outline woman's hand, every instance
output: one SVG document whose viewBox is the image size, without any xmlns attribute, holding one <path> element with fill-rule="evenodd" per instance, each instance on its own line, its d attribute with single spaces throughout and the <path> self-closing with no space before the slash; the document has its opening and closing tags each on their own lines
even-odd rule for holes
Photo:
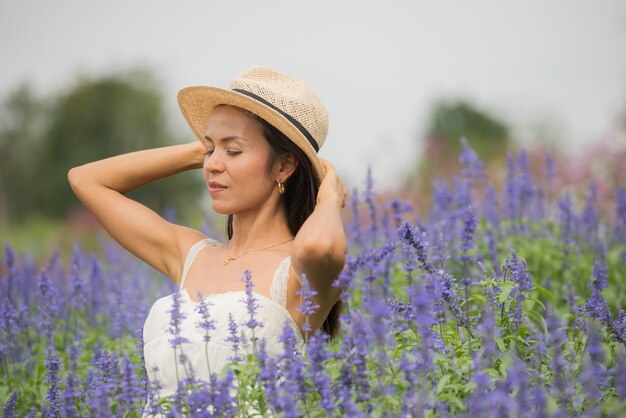
<svg viewBox="0 0 626 418">
<path fill-rule="evenodd" d="M 321 159 L 322 163 L 325 169 L 326 174 L 321 183 L 318 193 L 316 205 L 323 201 L 330 200 L 335 201 L 340 208 L 345 207 L 345 202 L 347 195 L 347 193 L 341 181 L 337 175 L 332 165 L 328 161 Z"/>
</svg>

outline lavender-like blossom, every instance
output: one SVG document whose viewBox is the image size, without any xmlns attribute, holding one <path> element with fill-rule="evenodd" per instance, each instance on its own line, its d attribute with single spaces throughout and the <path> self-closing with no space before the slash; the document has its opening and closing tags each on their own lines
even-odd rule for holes
<svg viewBox="0 0 626 418">
<path fill-rule="evenodd" d="M 404 244 L 413 247 L 417 253 L 417 258 L 420 264 L 419 264 L 422 269 L 429 273 L 433 273 L 434 270 L 427 257 L 427 245 L 428 245 L 424 239 L 424 235 L 419 232 L 416 227 L 405 221 L 400 227 L 398 231 L 401 239 Z"/>
<path fill-rule="evenodd" d="M 464 211 L 463 220 L 463 229 L 461 233 L 461 253 L 462 251 L 461 261 L 465 262 L 472 261 L 472 257 L 468 255 L 468 251 L 474 248 L 474 244 L 473 240 L 476 229 L 479 221 L 474 211 L 471 207 L 467 207 Z"/>
<path fill-rule="evenodd" d="M 214 305 L 207 298 L 203 297 L 200 291 L 197 292 L 198 302 L 194 308 L 201 318 L 201 320 L 197 322 L 196 327 L 201 329 L 205 331 L 205 335 L 203 337 L 203 341 L 207 343 L 211 340 L 210 331 L 217 329 L 215 328 L 216 321 L 210 318 L 209 307 Z"/>
<path fill-rule="evenodd" d="M 561 241 L 565 244 L 567 250 L 571 244 L 572 240 L 574 220 L 574 215 L 572 206 L 572 202 L 571 198 L 569 194 L 565 194 L 559 198 L 558 203 L 560 224 L 559 225 L 560 237 Z"/>
<path fill-rule="evenodd" d="M 371 167 L 368 167 L 366 179 L 365 200 L 368 207 L 370 218 L 369 236 L 368 238 L 371 243 L 375 245 L 378 239 L 377 234 L 378 227 L 377 226 L 377 218 L 378 206 L 375 201 L 375 196 L 373 190 L 374 184 Z"/>
<path fill-rule="evenodd" d="M 596 203 L 597 199 L 597 187 L 595 183 L 591 182 L 588 189 L 583 210 L 581 215 L 582 227 L 583 232 L 592 245 L 597 245 L 596 242 L 599 225 L 599 210 Z"/>
<path fill-rule="evenodd" d="M 615 393 L 620 401 L 622 402 L 626 401 L 626 358 L 623 354 L 617 356 L 615 363 L 616 363 L 614 371 L 615 387 Z"/>
<path fill-rule="evenodd" d="M 53 319 L 57 317 L 58 310 L 57 299 L 57 291 L 53 286 L 46 271 L 45 270 L 41 272 L 39 281 L 40 297 L 40 308 L 39 312 L 40 316 L 40 326 L 47 341 L 48 346 L 54 346 L 54 335 L 55 331 L 53 323 Z"/>
<path fill-rule="evenodd" d="M 264 327 L 263 323 L 256 320 L 255 315 L 259 306 L 258 298 L 255 297 L 252 289 L 254 285 L 252 281 L 250 270 L 245 270 L 244 277 L 239 280 L 245 283 L 245 288 L 246 298 L 239 301 L 245 303 L 249 318 L 246 322 L 241 324 L 250 329 L 252 334 L 251 340 L 253 345 L 253 351 L 256 352 L 257 348 L 257 342 L 259 338 L 255 336 L 255 329 L 258 327 Z"/>
<path fill-rule="evenodd" d="M 518 165 L 520 174 L 517 180 L 519 184 L 517 188 L 519 194 L 520 206 L 520 218 L 528 218 L 528 208 L 532 207 L 532 201 L 535 194 L 530 171 L 528 159 L 526 152 L 522 150 L 518 158 Z"/>
<path fill-rule="evenodd" d="M 456 212 L 452 218 L 456 219 L 463 216 L 465 208 L 469 207 L 474 206 L 472 195 L 471 183 L 469 179 L 463 178 L 454 178 L 454 194 L 453 198 L 454 204 L 457 208 Z"/>
<path fill-rule="evenodd" d="M 282 410 L 282 400 L 280 396 L 278 385 L 279 378 L 278 376 L 279 372 L 276 358 L 270 357 L 266 350 L 266 340 L 262 339 L 259 344 L 259 348 L 256 354 L 260 370 L 258 378 L 262 385 L 271 410 L 276 413 Z"/>
<path fill-rule="evenodd" d="M 61 383 L 59 373 L 63 368 L 63 367 L 55 352 L 49 351 L 46 355 L 46 365 L 47 373 L 44 382 L 50 385 L 46 395 L 46 400 L 47 404 L 41 407 L 42 417 L 53 417 L 60 416 L 60 414 L 62 403 L 60 388 Z"/>
<path fill-rule="evenodd" d="M 5 335 L 0 341 L 0 358 L 11 359 L 18 361 L 22 350 L 19 348 L 19 336 L 22 332 L 19 322 L 19 317 L 13 304 L 9 298 L 0 296 L 0 316 L 3 320 L 0 324 L 0 335 Z"/>
<path fill-rule="evenodd" d="M 519 185 L 516 179 L 516 165 L 513 156 L 509 153 L 507 156 L 507 170 L 506 181 L 503 192 L 503 204 L 504 214 L 507 219 L 518 219 L 520 215 L 520 198 Z"/>
<path fill-rule="evenodd" d="M 331 353 L 329 353 L 325 339 L 326 334 L 319 332 L 312 335 L 307 342 L 306 351 L 310 366 L 310 378 L 313 384 L 320 396 L 320 407 L 323 408 L 327 415 L 330 416 L 334 413 L 336 406 L 334 402 L 334 394 L 332 388 L 332 381 L 329 375 L 325 372 L 324 363 L 331 358 Z"/>
<path fill-rule="evenodd" d="M 172 337 L 167 340 L 173 349 L 174 358 L 173 359 L 175 367 L 177 382 L 180 382 L 178 350 L 180 348 L 182 356 L 182 344 L 189 343 L 189 340 L 181 335 L 181 323 L 186 318 L 186 314 L 181 309 L 181 291 L 179 291 L 172 294 L 172 308 L 168 312 L 170 316 L 169 328 L 168 328 L 167 333 Z"/>
<path fill-rule="evenodd" d="M 497 228 L 500 224 L 500 220 L 499 205 L 495 189 L 491 183 L 486 187 L 483 202 L 483 208 L 482 212 L 485 219 L 489 225 L 493 228 Z"/>
<path fill-rule="evenodd" d="M 230 343 L 233 351 L 235 352 L 235 355 L 228 358 L 229 361 L 237 362 L 242 360 L 238 353 L 239 345 L 241 341 L 240 337 L 238 335 L 238 329 L 236 321 L 235 321 L 231 312 L 228 312 L 228 324 L 229 336 L 225 338 L 225 342 Z"/>
<path fill-rule="evenodd" d="M 461 175 L 474 180 L 477 184 L 483 184 L 485 176 L 484 164 L 475 151 L 470 147 L 466 138 L 465 137 L 461 137 L 462 150 L 459 159 L 462 165 L 461 171 Z"/>
<path fill-rule="evenodd" d="M 2 407 L 3 413 L 3 417 L 10 418 L 17 418 L 18 414 L 15 412 L 15 408 L 17 404 L 17 401 L 18 391 L 16 388 L 11 394 L 8 399 L 6 404 Z"/>
<path fill-rule="evenodd" d="M 300 312 L 306 316 L 305 323 L 301 326 L 305 333 L 305 340 L 308 340 L 308 335 L 312 330 L 311 326 L 309 322 L 309 317 L 315 313 L 320 306 L 313 301 L 313 297 L 319 293 L 310 286 L 305 274 L 302 274 L 301 280 L 302 284 L 301 288 L 295 293 L 302 296 L 302 304 L 295 309 Z"/>
<path fill-rule="evenodd" d="M 349 196 L 349 204 L 352 209 L 352 221 L 348 229 L 349 233 L 348 236 L 350 239 L 350 243 L 359 248 L 363 245 L 363 240 L 362 233 L 360 223 L 360 216 L 361 218 L 359 207 L 360 203 L 358 191 L 355 187 Z"/>
<path fill-rule="evenodd" d="M 141 328 L 136 329 L 134 334 L 136 343 L 135 350 L 133 356 L 139 358 L 139 365 L 140 369 L 139 374 L 140 378 L 139 387 L 139 395 L 141 399 L 145 398 L 148 389 L 148 385 L 147 372 L 145 366 L 144 350 L 143 327 L 139 327 Z"/>
<path fill-rule="evenodd" d="M 400 226 L 403 221 L 403 215 L 412 211 L 413 209 L 412 205 L 408 202 L 401 199 L 392 199 L 387 205 L 392 211 L 394 223 L 396 228 Z"/>
<path fill-rule="evenodd" d="M 172 296 L 172 308 L 168 312 L 170 315 L 170 320 L 169 324 L 168 333 L 173 337 L 167 340 L 174 349 L 184 343 L 189 343 L 189 340 L 181 335 L 181 324 L 183 320 L 187 317 L 185 313 L 181 310 L 181 292 L 175 292 Z"/>
<path fill-rule="evenodd" d="M 433 181 L 432 186 L 433 201 L 432 208 L 430 212 L 430 219 L 433 224 L 445 223 L 450 217 L 453 204 L 453 196 L 444 179 L 438 178 Z"/>
<path fill-rule="evenodd" d="M 117 396 L 117 400 L 123 408 L 121 411 L 131 413 L 134 408 L 135 400 L 138 399 L 136 375 L 133 364 L 128 357 L 124 357 L 122 363 L 122 371 L 120 385 L 120 392 Z"/>
<path fill-rule="evenodd" d="M 159 403 L 159 394 L 162 389 L 162 384 L 157 380 L 152 381 L 148 382 L 147 393 L 147 402 L 143 413 L 150 415 L 158 415 L 164 412 L 164 408 Z M 151 369 L 155 375 L 159 370 L 156 366 Z"/>
<path fill-rule="evenodd" d="M 278 398 L 274 403 L 278 413 L 282 412 L 284 416 L 295 417 L 302 415 L 297 404 L 297 399 L 306 399 L 307 394 L 311 390 L 305 386 L 304 366 L 303 362 L 300 358 L 300 354 L 297 348 L 296 338 L 293 330 L 288 322 L 283 323 L 283 331 L 280 336 L 279 340 L 283 348 L 283 352 L 278 361 L 280 370 L 279 375 L 283 377 L 279 386 L 280 388 Z"/>
<path fill-rule="evenodd" d="M 259 301 L 254 295 L 253 289 L 254 285 L 251 278 L 251 273 L 249 270 L 245 270 L 244 277 L 239 280 L 245 283 L 245 288 L 246 298 L 239 301 L 245 303 L 248 314 L 250 319 L 246 322 L 242 324 L 251 329 L 258 327 L 262 327 L 265 325 L 262 323 L 257 321 L 254 317 L 259 306 Z"/>
<path fill-rule="evenodd" d="M 615 193 L 615 240 L 619 243 L 626 244 L 626 189 L 618 187 Z"/>
</svg>

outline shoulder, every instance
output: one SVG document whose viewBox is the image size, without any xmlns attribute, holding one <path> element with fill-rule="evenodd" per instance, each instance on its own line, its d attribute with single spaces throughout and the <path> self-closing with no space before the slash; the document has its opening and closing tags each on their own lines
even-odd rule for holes
<svg viewBox="0 0 626 418">
<path fill-rule="evenodd" d="M 180 277 L 186 259 L 192 247 L 197 244 L 203 241 L 209 242 L 208 245 L 221 245 L 218 241 L 208 237 L 202 233 L 194 229 L 176 224 L 175 231 L 178 244 L 179 260 L 178 262 L 179 266 L 179 270 L 175 276 L 176 277 Z"/>
</svg>

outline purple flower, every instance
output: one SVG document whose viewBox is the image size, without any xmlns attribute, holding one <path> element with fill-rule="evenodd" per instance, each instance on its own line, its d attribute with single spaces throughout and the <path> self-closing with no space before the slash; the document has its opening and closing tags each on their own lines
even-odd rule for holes
<svg viewBox="0 0 626 418">
<path fill-rule="evenodd" d="M 416 227 L 406 222 L 404 222 L 399 229 L 400 238 L 404 244 L 413 247 L 416 251 L 418 260 L 422 269 L 430 273 L 434 272 L 432 265 L 428 262 L 427 255 L 427 244 L 424 239 L 424 234 L 420 234 Z"/>
<path fill-rule="evenodd" d="M 388 207 L 392 210 L 395 227 L 398 228 L 401 224 L 403 220 L 402 218 L 404 213 L 412 212 L 413 208 L 409 202 L 399 199 L 393 199 L 388 203 Z"/>
<path fill-rule="evenodd" d="M 360 248 L 363 243 L 362 232 L 360 226 L 360 214 L 359 207 L 360 203 L 359 198 L 358 191 L 356 188 L 350 193 L 349 200 L 349 204 L 352 209 L 352 221 L 350 225 L 348 230 L 349 232 L 348 236 L 351 242 L 355 247 Z"/>
<path fill-rule="evenodd" d="M 520 201 L 520 210 L 521 208 L 520 216 L 526 218 L 528 217 L 527 208 L 530 208 L 532 204 L 532 200 L 534 196 L 534 188 L 532 182 L 532 176 L 530 172 L 527 154 L 522 150 L 518 158 L 518 163 L 520 174 L 518 181 L 518 189 Z"/>
<path fill-rule="evenodd" d="M 603 264 L 596 260 L 594 264 L 594 268 L 593 273 L 594 280 L 589 284 L 593 290 L 593 295 L 599 295 L 602 291 L 603 288 L 609 288 L 606 268 Z"/>
<path fill-rule="evenodd" d="M 581 216 L 582 226 L 585 236 L 590 240 L 595 240 L 599 225 L 599 211 L 596 203 L 597 197 L 597 188 L 595 183 L 591 182 L 588 189 L 584 208 Z"/>
<path fill-rule="evenodd" d="M 615 385 L 615 392 L 618 398 L 622 402 L 626 400 L 626 356 L 622 355 L 617 356 L 615 363 L 614 373 Z"/>
<path fill-rule="evenodd" d="M 464 227 L 461 236 L 461 249 L 464 255 L 463 254 L 462 260 L 467 261 L 471 261 L 471 257 L 466 256 L 468 251 L 474 248 L 473 239 L 476 228 L 478 223 L 478 219 L 474 211 L 471 207 L 467 207 L 464 213 L 463 222 L 464 220 Z"/>
<path fill-rule="evenodd" d="M 515 172 L 516 174 L 516 165 L 512 154 L 507 154 L 507 170 L 506 181 L 503 192 L 503 196 L 504 214 L 507 219 L 515 219 L 519 218 L 521 210 L 520 205 L 520 196 L 519 185 L 516 179 Z"/>
<path fill-rule="evenodd" d="M 47 405 L 42 406 L 42 417 L 55 417 L 60 415 L 61 405 L 60 381 L 59 374 L 63 367 L 55 353 L 50 351 L 46 355 L 46 365 L 47 373 L 44 382 L 50 384 L 46 397 Z"/>
<path fill-rule="evenodd" d="M 3 417 L 10 418 L 17 418 L 19 415 L 15 412 L 15 408 L 17 404 L 17 389 L 11 393 L 11 394 L 4 407 L 2 407 L 3 411 Z"/>
<path fill-rule="evenodd" d="M 235 356 L 229 357 L 229 361 L 237 362 L 242 360 L 238 353 L 239 345 L 241 341 L 238 335 L 238 328 L 236 323 L 231 312 L 228 312 L 228 324 L 229 336 L 225 338 L 225 342 L 230 343 L 233 351 L 235 352 Z"/>
<path fill-rule="evenodd" d="M 254 295 L 253 289 L 254 285 L 251 279 L 251 273 L 249 270 L 245 270 L 244 277 L 239 280 L 245 283 L 245 288 L 246 298 L 239 301 L 245 302 L 247 311 L 250 316 L 248 321 L 242 324 L 251 329 L 258 327 L 262 327 L 265 325 L 262 323 L 257 321 L 254 317 L 259 306 L 258 299 Z"/>
<path fill-rule="evenodd" d="M 619 187 L 615 192 L 615 238 L 618 243 L 626 244 L 626 189 Z"/>
<path fill-rule="evenodd" d="M 490 184 L 486 187 L 483 202 L 483 215 L 486 220 L 492 227 L 496 228 L 499 226 L 500 222 L 499 206 L 494 186 Z"/>
<path fill-rule="evenodd" d="M 189 340 L 181 335 L 181 325 L 182 321 L 186 318 L 186 314 L 181 310 L 181 292 L 176 292 L 171 296 L 173 296 L 172 309 L 167 312 L 170 314 L 170 326 L 168 329 L 168 333 L 173 337 L 167 340 L 169 341 L 171 347 L 175 349 L 180 345 L 184 343 L 189 343 Z"/>
<path fill-rule="evenodd" d="M 124 412 L 131 412 L 134 408 L 135 399 L 138 399 L 136 376 L 132 362 L 128 357 L 124 357 L 122 364 L 122 374 L 120 384 L 120 392 L 117 397 L 117 399 L 122 407 Z"/>
<path fill-rule="evenodd" d="M 207 344 L 210 340 L 210 331 L 216 329 L 215 322 L 217 321 L 210 319 L 209 307 L 214 305 L 198 291 L 197 295 L 198 297 L 198 302 L 195 307 L 195 309 L 201 317 L 201 321 L 197 322 L 196 327 L 201 329 L 205 331 L 205 335 L 203 337 L 203 341 Z"/>
<path fill-rule="evenodd" d="M 462 150 L 459 159 L 462 165 L 461 175 L 472 179 L 479 184 L 483 184 L 485 175 L 484 165 L 474 150 L 469 146 L 466 137 L 461 137 Z"/>
<path fill-rule="evenodd" d="M 332 381 L 329 375 L 325 371 L 324 364 L 333 357 L 327 347 L 326 334 L 321 332 L 317 332 L 310 337 L 307 343 L 306 350 L 310 366 L 310 372 L 309 376 L 320 397 L 320 407 L 323 408 L 328 416 L 332 416 L 335 410 L 336 406 L 334 401 L 335 397 L 332 388 Z"/>
<path fill-rule="evenodd" d="M 433 181 L 433 204 L 430 213 L 431 223 L 436 224 L 447 221 L 451 216 L 451 211 L 453 203 L 453 197 L 446 183 L 443 179 L 438 178 Z"/>
<path fill-rule="evenodd" d="M 58 307 L 56 303 L 56 290 L 52 285 L 46 271 L 42 271 L 40 275 L 39 285 L 40 291 L 40 307 L 39 312 L 41 316 L 43 334 L 46 338 L 49 346 L 53 346 L 54 338 L 54 332 L 53 319 L 57 317 Z"/>
<path fill-rule="evenodd" d="M 260 327 L 264 327 L 263 323 L 256 320 L 255 317 L 256 312 L 259 307 L 259 301 L 254 295 L 252 289 L 254 285 L 251 279 L 251 274 L 249 270 L 245 270 L 244 277 L 239 280 L 245 282 L 245 288 L 246 298 L 239 301 L 245 303 L 249 317 L 248 321 L 241 324 L 248 328 L 252 331 L 252 336 L 253 352 L 256 352 L 257 348 L 257 342 L 259 338 L 254 335 L 255 328 Z"/>
<path fill-rule="evenodd" d="M 368 167 L 366 180 L 365 201 L 368 207 L 370 216 L 369 241 L 374 245 L 377 241 L 377 217 L 378 207 L 375 201 L 375 198 L 373 190 L 373 179 L 371 167 Z"/>
<path fill-rule="evenodd" d="M 560 238 L 562 242 L 566 244 L 566 248 L 568 248 L 572 241 L 573 228 L 574 222 L 574 216 L 572 206 L 572 201 L 570 195 L 566 194 L 559 198 L 558 203 L 559 212 L 560 216 Z"/>
<path fill-rule="evenodd" d="M 145 368 L 144 347 L 143 330 L 143 326 L 135 330 L 135 339 L 137 342 L 136 344 L 134 356 L 139 358 L 139 363 L 140 371 L 139 375 L 141 376 L 140 384 L 139 393 L 140 398 L 145 398 L 147 392 L 148 382 L 147 377 L 147 373 Z"/>
<path fill-rule="evenodd" d="M 313 301 L 313 297 L 319 293 L 310 286 L 305 274 L 302 274 L 301 280 L 302 284 L 301 288 L 296 292 L 296 295 L 301 295 L 303 299 L 301 305 L 296 308 L 297 311 L 302 313 L 306 316 L 306 320 L 302 327 L 305 332 L 305 339 L 308 340 L 308 334 L 312 329 L 309 322 L 309 317 L 315 313 L 320 306 Z"/>
</svg>

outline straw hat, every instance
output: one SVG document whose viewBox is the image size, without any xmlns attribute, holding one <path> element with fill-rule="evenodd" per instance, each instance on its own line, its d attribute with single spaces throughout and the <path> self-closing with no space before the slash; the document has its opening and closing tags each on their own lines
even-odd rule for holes
<svg viewBox="0 0 626 418">
<path fill-rule="evenodd" d="M 197 137 L 202 141 L 207 129 L 209 118 L 216 106 L 222 104 L 235 106 L 254 113 L 278 129 L 302 149 L 311 161 L 319 180 L 324 177 L 325 171 L 317 153 L 325 141 L 328 129 L 328 115 L 318 96 L 303 82 L 291 76 L 267 68 L 255 66 L 235 77 L 231 82 L 228 89 L 203 86 L 195 86 L 184 88 L 178 93 L 177 99 L 183 115 Z"/>
</svg>

